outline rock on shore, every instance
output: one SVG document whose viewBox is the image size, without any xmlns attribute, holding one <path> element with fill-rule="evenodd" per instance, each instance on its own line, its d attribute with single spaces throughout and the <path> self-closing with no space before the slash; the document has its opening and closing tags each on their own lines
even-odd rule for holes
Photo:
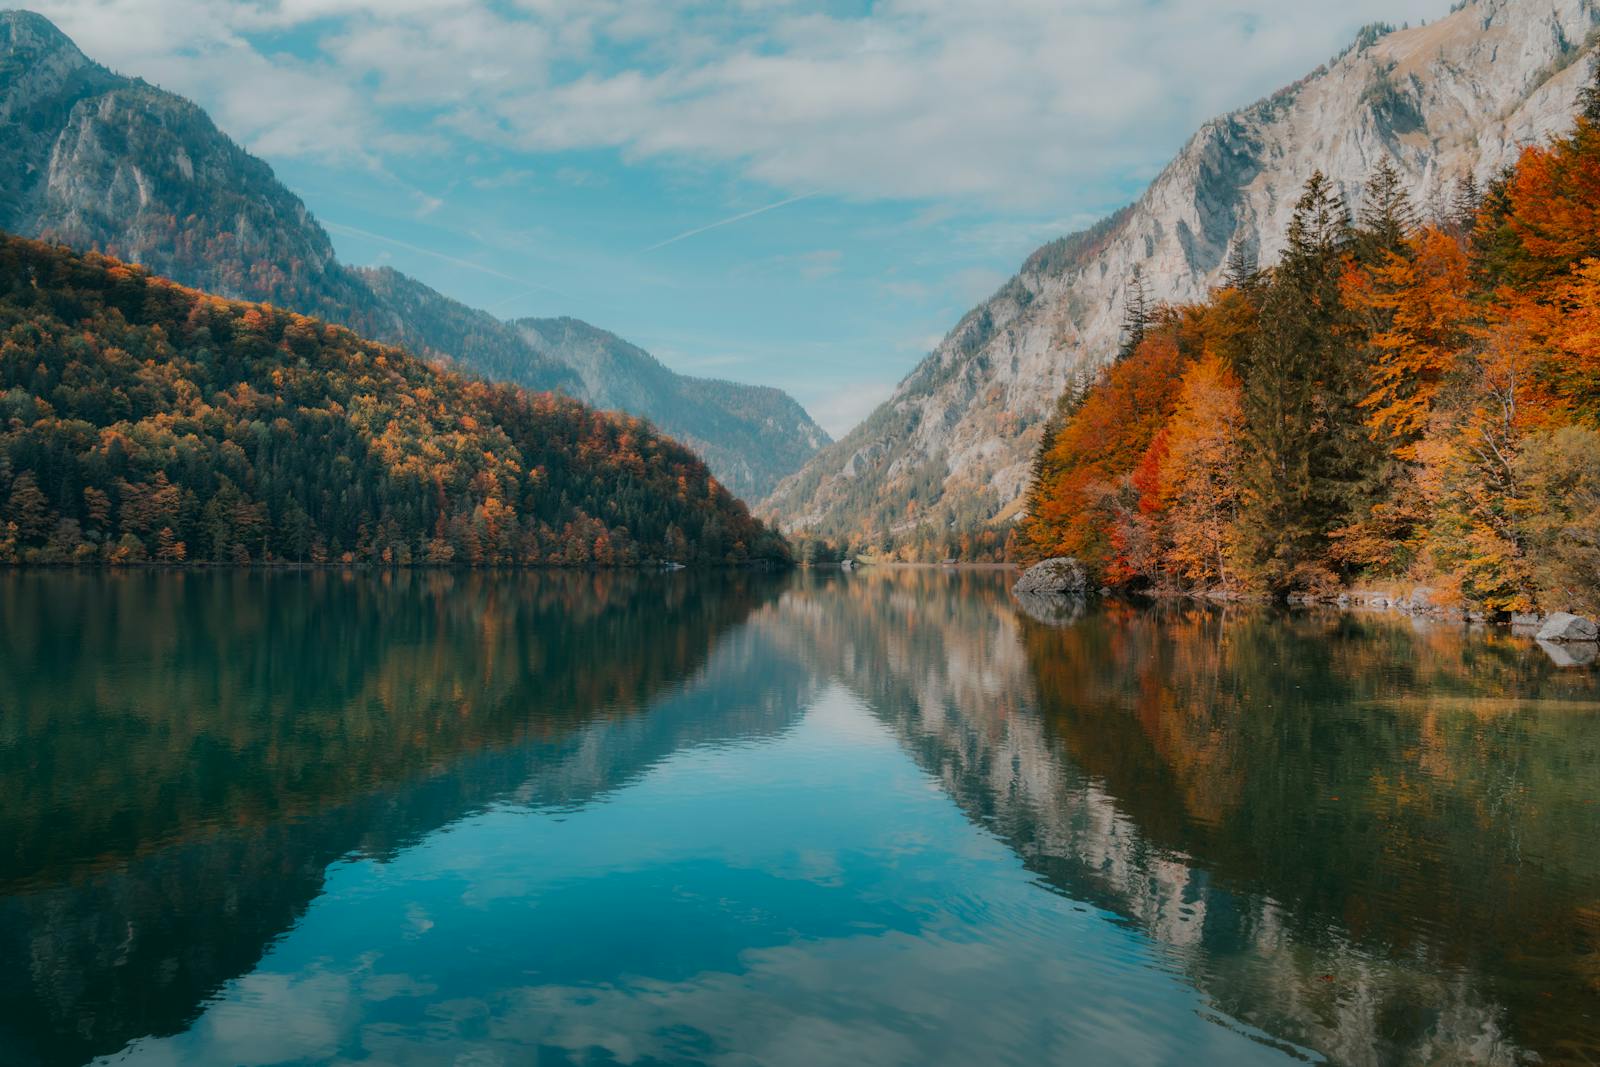
<svg viewBox="0 0 1600 1067">
<path fill-rule="evenodd" d="M 1600 627 L 1592 620 L 1564 612 L 1558 612 L 1548 616 L 1536 637 L 1542 642 L 1595 642 L 1600 636 Z"/>
<path fill-rule="evenodd" d="M 1056 557 L 1036 564 L 1023 573 L 1013 587 L 1013 593 L 1019 596 L 1047 596 L 1084 597 L 1088 589 L 1088 576 L 1082 564 L 1072 557 Z"/>
</svg>

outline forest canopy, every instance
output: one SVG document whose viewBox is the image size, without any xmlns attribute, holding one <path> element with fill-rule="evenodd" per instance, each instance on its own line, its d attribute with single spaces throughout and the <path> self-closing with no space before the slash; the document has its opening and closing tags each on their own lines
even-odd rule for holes
<svg viewBox="0 0 1600 1067">
<path fill-rule="evenodd" d="M 787 545 L 723 488 L 692 453 L 637 419 L 593 410 L 567 398 L 469 379 L 340 328 L 266 305 L 225 300 L 174 284 L 115 260 L 0 234 L 0 561 L 15 563 L 326 563 L 497 565 L 628 565 L 654 560 L 704 564 L 788 560 Z"/>
</svg>

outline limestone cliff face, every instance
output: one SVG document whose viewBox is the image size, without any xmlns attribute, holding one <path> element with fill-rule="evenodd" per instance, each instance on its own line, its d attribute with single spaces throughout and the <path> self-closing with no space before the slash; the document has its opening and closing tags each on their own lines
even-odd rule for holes
<svg viewBox="0 0 1600 1067">
<path fill-rule="evenodd" d="M 338 262 L 330 239 L 303 203 L 277 180 L 269 166 L 232 142 L 197 105 L 135 79 L 121 77 L 91 61 L 46 18 L 24 11 L 0 11 L 0 230 L 52 240 L 142 263 L 161 275 L 226 297 L 265 301 L 343 324 L 363 334 L 498 380 L 564 392 L 594 404 L 650 419 L 701 452 L 717 477 L 738 494 L 757 500 L 829 440 L 800 406 L 784 393 L 681 378 L 652 359 L 610 362 L 598 377 L 564 346 L 534 343 L 526 330 L 455 301 L 396 271 L 355 269 Z M 678 392 L 696 392 L 696 405 L 673 405 L 655 394 L 660 374 Z"/>
<path fill-rule="evenodd" d="M 1041 248 L 997 294 L 967 315 L 862 426 L 815 457 L 768 498 L 762 510 L 790 529 L 867 533 L 883 541 L 923 525 L 960 528 L 1017 513 L 1044 420 L 1067 382 L 1108 362 L 1117 347 L 1124 291 L 1136 265 L 1157 301 L 1199 300 L 1218 281 L 1233 245 L 1244 245 L 1268 265 L 1281 252 L 1294 202 L 1310 173 L 1319 168 L 1338 183 L 1353 206 L 1371 169 L 1385 156 L 1394 160 L 1420 204 L 1437 203 L 1469 171 L 1483 183 L 1522 149 L 1568 125 L 1600 15 L 1596 0 L 1476 0 L 1431 25 L 1400 31 L 1368 30 L 1340 57 L 1271 97 L 1205 124 L 1135 204 L 1091 229 Z"/>
</svg>

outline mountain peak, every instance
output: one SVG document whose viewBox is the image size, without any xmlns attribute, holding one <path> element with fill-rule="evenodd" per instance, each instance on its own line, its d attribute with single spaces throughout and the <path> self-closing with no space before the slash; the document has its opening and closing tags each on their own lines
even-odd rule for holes
<svg viewBox="0 0 1600 1067">
<path fill-rule="evenodd" d="M 91 63 L 72 40 L 49 19 L 35 12 L 19 9 L 0 10 L 0 63 L 15 57 L 36 60 L 45 56 L 68 56 L 81 66 Z"/>
</svg>

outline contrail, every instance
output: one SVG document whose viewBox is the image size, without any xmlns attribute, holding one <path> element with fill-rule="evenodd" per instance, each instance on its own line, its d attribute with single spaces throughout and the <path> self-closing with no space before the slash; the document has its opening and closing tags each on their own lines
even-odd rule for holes
<svg viewBox="0 0 1600 1067">
<path fill-rule="evenodd" d="M 645 248 L 643 252 L 651 252 L 710 230 L 725 226 L 813 197 L 815 193 L 809 193 L 790 198 L 702 226 L 685 232 Z"/>
<path fill-rule="evenodd" d="M 335 232 L 360 237 L 437 259 L 461 267 L 523 286 L 529 291 L 542 291 L 565 297 L 561 291 L 516 277 L 486 266 L 393 238 L 340 223 L 324 222 L 324 227 Z"/>
</svg>

